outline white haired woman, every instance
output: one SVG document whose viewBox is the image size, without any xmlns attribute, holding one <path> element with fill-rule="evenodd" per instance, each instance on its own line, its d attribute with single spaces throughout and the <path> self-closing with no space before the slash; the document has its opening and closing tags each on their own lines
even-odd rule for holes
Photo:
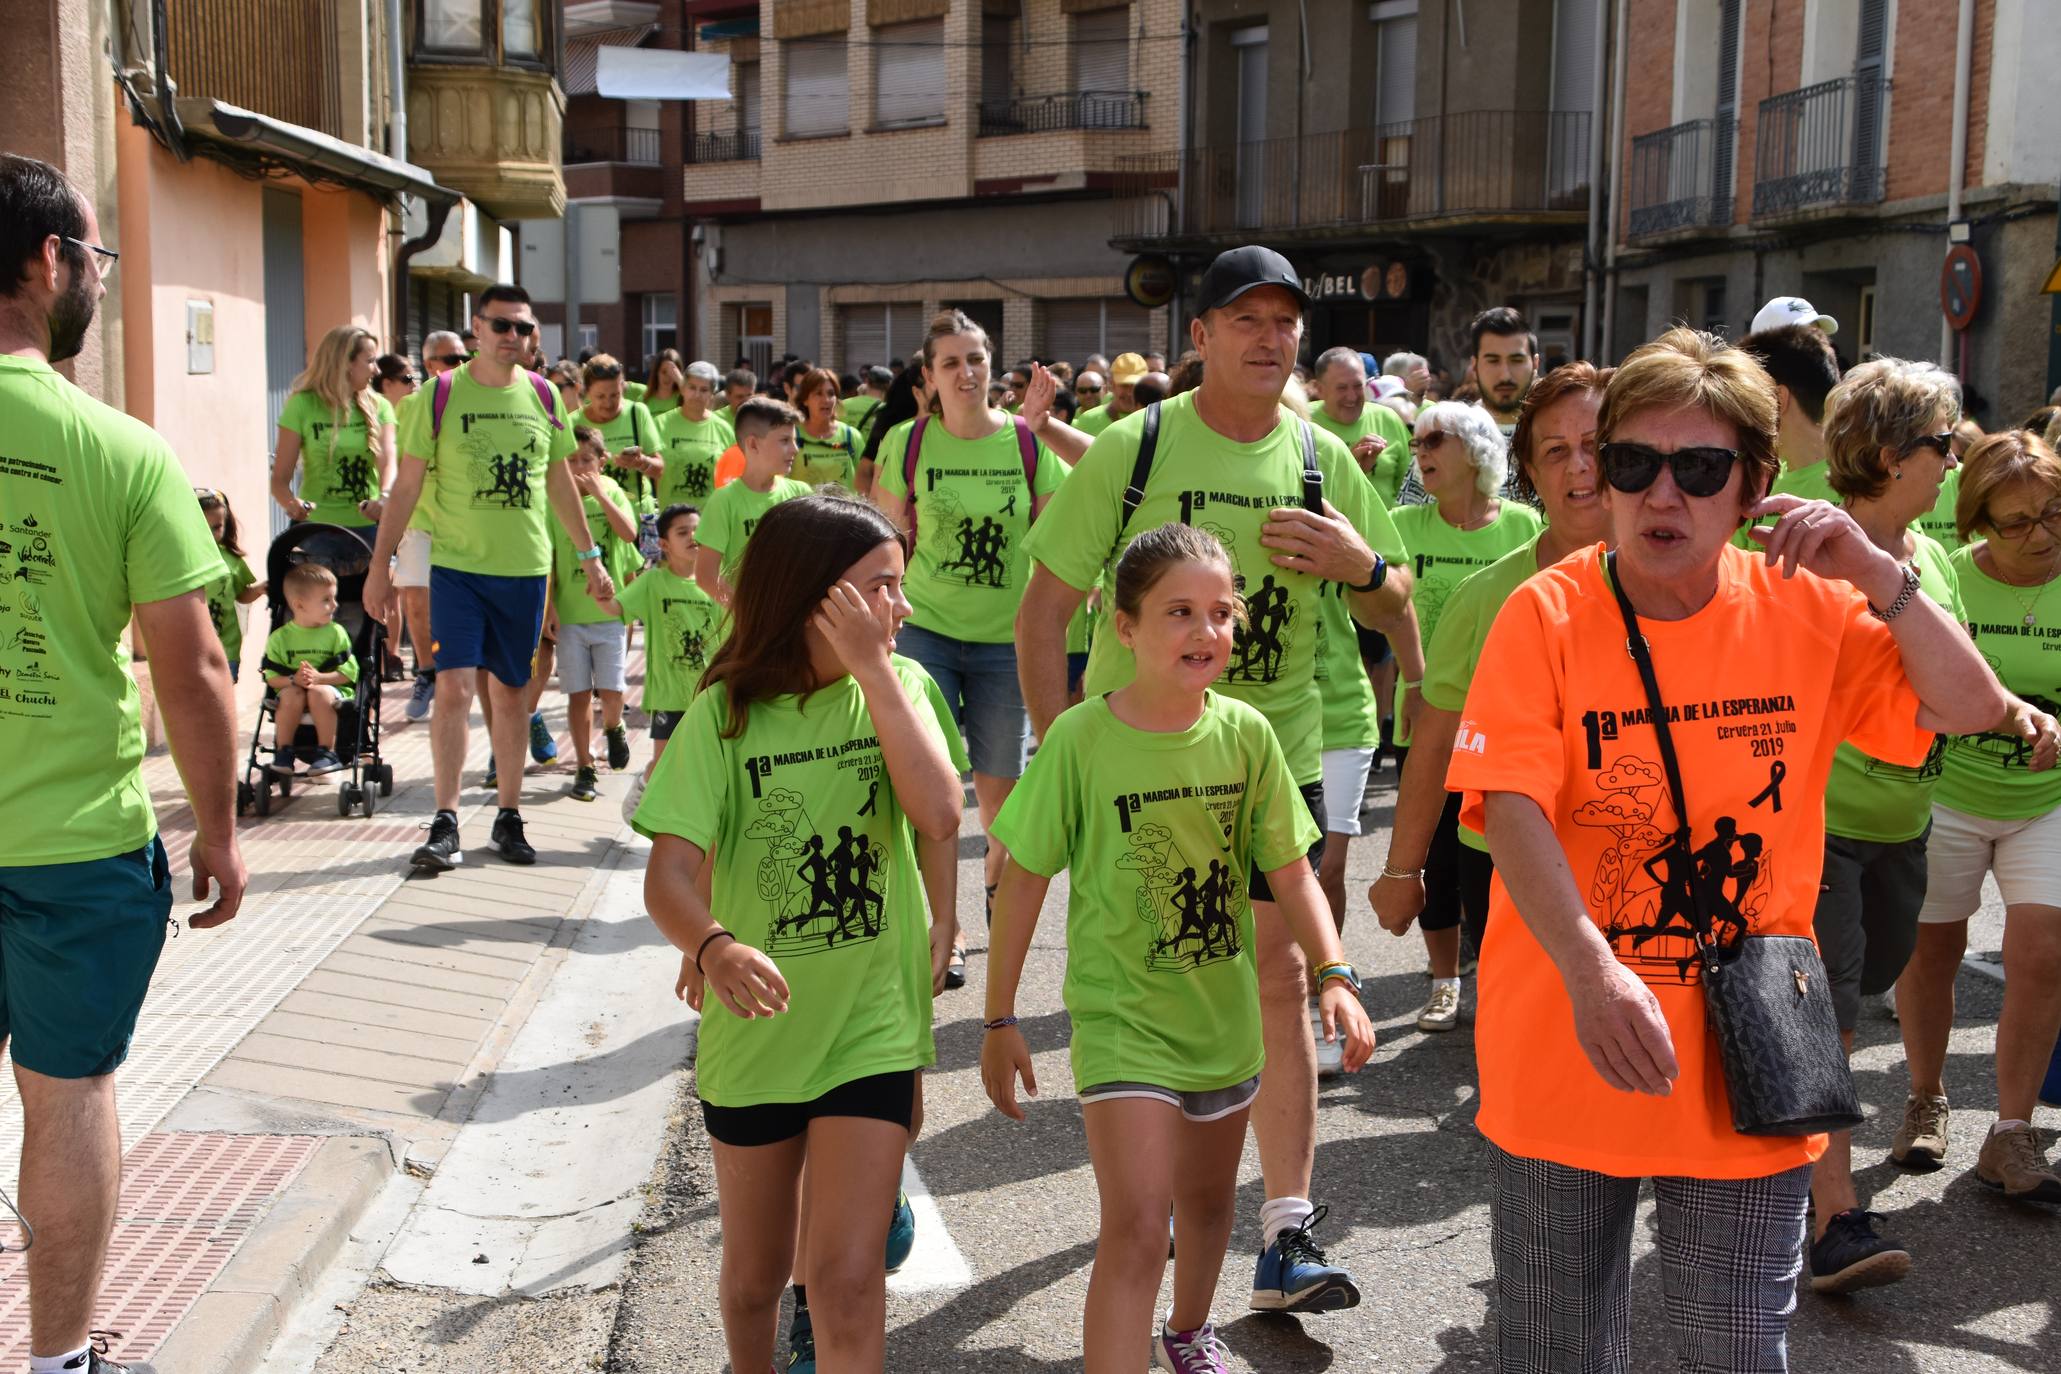
<svg viewBox="0 0 2061 1374">
<path fill-rule="evenodd" d="M 679 503 L 702 505 L 713 493 L 716 461 L 736 440 L 732 424 L 715 409 L 715 399 L 724 378 L 711 362 L 696 361 L 685 369 L 678 408 L 663 415 L 658 422 L 663 464 L 658 479 L 660 508 Z"/>
<path fill-rule="evenodd" d="M 1431 643 L 1447 596 L 1467 577 L 1537 537 L 1543 525 L 1537 513 L 1527 505 L 1500 497 L 1509 469 L 1507 442 L 1489 414 L 1478 406 L 1439 401 L 1423 408 L 1417 417 L 1412 448 L 1419 477 L 1430 502 L 1392 511 L 1397 531 L 1411 555 L 1416 581 L 1412 595 L 1422 643 Z M 1458 795 L 1449 798 L 1426 856 L 1423 876 L 1426 901 L 1418 921 L 1427 949 L 1432 989 L 1416 1021 L 1420 1031 L 1449 1032 L 1458 1026 L 1460 1006 L 1460 951 L 1463 910 L 1472 905 L 1477 924 L 1485 918 L 1487 891 L 1463 892 Z M 1402 681 L 1396 729 L 1399 746 L 1408 744 L 1408 724 L 1419 683 Z"/>
</svg>

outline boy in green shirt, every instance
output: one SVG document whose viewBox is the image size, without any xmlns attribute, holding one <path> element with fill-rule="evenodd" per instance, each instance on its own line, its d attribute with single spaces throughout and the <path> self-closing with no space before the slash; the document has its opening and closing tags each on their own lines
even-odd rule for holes
<svg viewBox="0 0 2061 1374">
<path fill-rule="evenodd" d="M 323 564 L 301 563 L 289 570 L 282 582 L 291 617 L 269 636 L 262 661 L 267 683 L 276 693 L 274 773 L 291 776 L 295 768 L 294 739 L 304 714 L 313 718 L 318 746 L 308 765 L 309 775 L 327 774 L 345 767 L 335 750 L 341 704 L 353 699 L 358 670 L 348 633 L 335 622 L 338 583 L 335 574 Z"/>
<path fill-rule="evenodd" d="M 764 513 L 782 502 L 810 494 L 810 486 L 789 476 L 799 450 L 798 434 L 799 414 L 788 404 L 768 397 L 747 399 L 736 414 L 735 432 L 746 461 L 743 475 L 714 492 L 700 528 L 695 577 L 701 588 L 720 604 L 729 606 L 746 543 Z"/>
<path fill-rule="evenodd" d="M 629 767 L 630 749 L 622 718 L 626 687 L 626 632 L 615 603 L 596 600 L 579 571 L 580 549 L 599 545 L 611 577 L 621 586 L 642 567 L 637 545 L 639 525 L 630 495 L 602 471 L 608 450 L 600 430 L 581 423 L 573 429 L 578 446 L 566 464 L 583 502 L 586 525 L 579 548 L 560 526 L 552 526 L 555 647 L 560 684 L 568 695 L 568 723 L 578 767 L 570 796 L 587 802 L 597 798 L 597 776 L 592 749 L 593 697 L 598 690 L 602 701 L 603 729 L 610 767 L 617 772 Z"/>
</svg>

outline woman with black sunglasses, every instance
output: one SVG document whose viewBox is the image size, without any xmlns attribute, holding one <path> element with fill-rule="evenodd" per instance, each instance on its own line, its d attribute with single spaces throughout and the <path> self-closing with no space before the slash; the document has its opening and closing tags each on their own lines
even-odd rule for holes
<svg viewBox="0 0 2061 1374">
<path fill-rule="evenodd" d="M 1680 327 L 1635 351 L 1610 379 L 1597 424 L 1613 553 L 1594 546 L 1531 578 L 1509 597 L 1490 632 L 1456 733 L 1447 785 L 1464 793 L 1461 820 L 1485 831 L 1495 869 L 1481 960 L 1476 1034 L 1482 1131 L 1494 1146 L 1493 1240 L 1502 1367 L 1537 1368 L 1564 1358 L 1586 1370 L 1629 1369 L 1629 1253 L 1642 1178 L 1653 1179 L 1670 1331 L 1684 1368 L 1784 1370 L 1812 1161 L 1825 1150 L 1825 1135 L 1741 1133 L 1706 1012 L 1703 961 L 1736 958 L 1746 936 L 1809 936 L 1823 855 L 1822 791 L 1841 740 L 1893 764 L 1921 765 L 1936 731 L 2032 730 L 1950 614 L 1917 592 L 1917 579 L 1831 503 L 1764 494 L 1775 473 L 1776 386 L 1746 352 Z M 1729 543 L 1744 517 L 1759 517 L 1760 556 Z"/>
</svg>

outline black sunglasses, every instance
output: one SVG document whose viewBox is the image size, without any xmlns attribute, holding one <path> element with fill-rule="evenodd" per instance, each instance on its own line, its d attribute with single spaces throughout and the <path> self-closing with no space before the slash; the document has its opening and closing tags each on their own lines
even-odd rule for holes
<svg viewBox="0 0 2061 1374">
<path fill-rule="evenodd" d="M 1922 435 L 1912 440 L 1904 446 L 1903 452 L 1909 453 L 1921 448 L 1930 447 L 1943 457 L 1951 456 L 1951 444 L 1955 434 L 1951 431 Z"/>
<path fill-rule="evenodd" d="M 537 326 L 534 321 L 504 319 L 499 317 L 486 319 L 491 331 L 498 335 L 505 335 L 512 331 L 522 338 L 527 338 L 536 332 Z"/>
<path fill-rule="evenodd" d="M 468 361 L 470 355 L 463 353 L 447 353 L 426 358 L 425 363 L 432 362 L 440 363 L 447 367 L 454 368 L 464 364 Z"/>
<path fill-rule="evenodd" d="M 1664 465 L 1671 470 L 1675 484 L 1686 496 L 1709 497 L 1721 492 L 1741 455 L 1736 450 L 1717 447 L 1688 447 L 1666 453 L 1641 443 L 1611 442 L 1600 445 L 1600 468 L 1605 481 L 1615 490 L 1628 493 L 1642 492 L 1652 485 Z"/>
</svg>

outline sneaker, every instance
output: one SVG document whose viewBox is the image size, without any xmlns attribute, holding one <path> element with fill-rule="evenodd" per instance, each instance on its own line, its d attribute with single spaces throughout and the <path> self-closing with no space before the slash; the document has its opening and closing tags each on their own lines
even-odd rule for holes
<svg viewBox="0 0 2061 1374">
<path fill-rule="evenodd" d="M 309 776 L 321 775 L 339 771 L 346 766 L 339 756 L 331 749 L 317 749 L 310 759 L 307 770 Z"/>
<path fill-rule="evenodd" d="M 2047 1164 L 2037 1136 L 2029 1125 L 2015 1125 L 2002 1130 L 1992 1131 L 1983 1143 L 1976 1166 L 1977 1177 L 1984 1184 L 2001 1191 L 2011 1201 L 2061 1204 L 2061 1179 Z"/>
<path fill-rule="evenodd" d="M 631 748 L 626 728 L 621 725 L 604 730 L 608 763 L 612 771 L 620 772 L 628 769 L 631 759 Z"/>
<path fill-rule="evenodd" d="M 786 1374 L 816 1374 L 816 1359 L 811 1315 L 808 1307 L 799 1305 L 794 1310 L 789 1336 L 789 1359 Z"/>
<path fill-rule="evenodd" d="M 429 839 L 415 851 L 411 862 L 414 868 L 431 872 L 446 872 L 463 861 L 459 833 L 455 816 L 440 811 L 426 826 L 429 832 Z"/>
<path fill-rule="evenodd" d="M 1307 1313 L 1341 1310 L 1358 1304 L 1361 1292 L 1347 1270 L 1330 1264 L 1311 1236 L 1311 1231 L 1326 1215 L 1328 1209 L 1320 1205 L 1300 1226 L 1282 1230 L 1261 1253 L 1256 1264 L 1250 1305 L 1254 1310 Z"/>
<path fill-rule="evenodd" d="M 1226 1374 L 1228 1350 L 1217 1339 L 1212 1325 L 1207 1322 L 1193 1332 L 1174 1332 L 1163 1326 L 1155 1340 L 1153 1368 L 1173 1374 Z"/>
<path fill-rule="evenodd" d="M 1317 1070 L 1320 1078 L 1334 1077 L 1343 1073 L 1343 1038 L 1327 1042 L 1325 1038 L 1319 999 L 1311 998 L 1308 1004 L 1308 1013 L 1315 1050 Z"/>
<path fill-rule="evenodd" d="M 906 1192 L 900 1192 L 892 1217 L 886 1245 L 886 1273 L 895 1273 L 906 1263 L 913 1249 L 916 1232 L 916 1220 Z"/>
<path fill-rule="evenodd" d="M 1911 1256 L 1896 1240 L 1877 1234 L 1872 1223 L 1883 1218 L 1857 1207 L 1832 1216 L 1823 1237 L 1810 1246 L 1809 1257 L 1811 1289 L 1825 1293 L 1846 1293 L 1899 1282 L 1910 1270 Z"/>
<path fill-rule="evenodd" d="M 90 1331 L 87 1361 L 79 1374 L 157 1374 L 156 1365 L 140 1362 L 117 1362 L 106 1357 L 111 1341 L 121 1339 L 122 1332 L 103 1330 Z"/>
<path fill-rule="evenodd" d="M 492 827 L 491 841 L 503 858 L 510 863 L 527 866 L 536 863 L 536 851 L 526 840 L 523 821 L 519 813 L 511 811 L 498 816 Z"/>
<path fill-rule="evenodd" d="M 632 823 L 645 791 L 647 779 L 641 770 L 635 777 L 621 803 L 621 815 L 625 823 Z"/>
<path fill-rule="evenodd" d="M 486 771 L 482 785 L 483 789 L 490 791 L 496 790 L 498 785 L 497 761 L 490 754 Z"/>
<path fill-rule="evenodd" d="M 591 765 L 578 768 L 570 794 L 572 799 L 587 802 L 596 800 L 598 793 L 598 784 L 596 771 Z"/>
<path fill-rule="evenodd" d="M 274 773 L 291 776 L 296 770 L 296 751 L 291 747 L 284 747 L 276 750 L 269 768 Z"/>
<path fill-rule="evenodd" d="M 546 764 L 556 759 L 558 755 L 557 746 L 541 713 L 537 712 L 530 717 L 530 749 L 533 759 L 539 764 Z"/>
<path fill-rule="evenodd" d="M 1947 1097 L 1908 1095 L 1902 1122 L 1895 1135 L 1888 1155 L 1892 1163 L 1906 1168 L 1931 1169 L 1941 1165 L 1947 1150 L 1949 1110 Z"/>
<path fill-rule="evenodd" d="M 1459 1021 L 1460 999 L 1458 986 L 1450 983 L 1435 983 L 1430 999 L 1417 1017 L 1416 1023 L 1418 1030 L 1430 1033 L 1450 1032 L 1456 1029 Z"/>
<path fill-rule="evenodd" d="M 409 699 L 404 708 L 405 717 L 411 721 L 419 721 L 430 715 L 435 693 L 435 678 L 433 674 L 418 673 Z"/>
</svg>

